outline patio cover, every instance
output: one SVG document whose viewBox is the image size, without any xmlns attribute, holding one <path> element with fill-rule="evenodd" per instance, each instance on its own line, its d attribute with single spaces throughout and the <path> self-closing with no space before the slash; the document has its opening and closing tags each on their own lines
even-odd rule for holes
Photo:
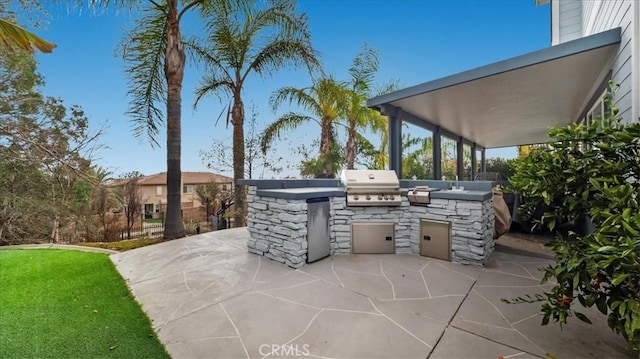
<svg viewBox="0 0 640 359">
<path fill-rule="evenodd" d="M 608 76 L 611 62 L 620 42 L 620 27 L 600 33 L 432 81 L 369 99 L 367 105 L 387 115 L 401 114 L 400 119 L 431 130 L 437 129 L 444 135 L 485 148 L 502 147 L 546 142 L 548 127 L 566 125 L 579 119 L 589 102 Z"/>
</svg>

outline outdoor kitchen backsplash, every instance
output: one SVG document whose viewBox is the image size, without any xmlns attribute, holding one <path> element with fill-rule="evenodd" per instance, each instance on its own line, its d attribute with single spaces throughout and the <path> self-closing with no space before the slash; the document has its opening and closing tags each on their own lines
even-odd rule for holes
<svg viewBox="0 0 640 359">
<path fill-rule="evenodd" d="M 452 261 L 466 264 L 483 265 L 493 251 L 493 208 L 492 199 L 481 201 L 434 199 L 426 206 L 411 206 L 404 195 L 400 206 L 368 207 L 346 207 L 346 197 L 330 197 L 330 236 L 331 254 L 351 254 L 351 222 L 382 222 L 395 223 L 395 239 L 396 253 L 419 253 L 420 229 L 420 219 L 431 219 L 452 222 Z M 248 220 L 248 227 L 251 237 L 248 243 L 249 252 L 261 255 L 295 268 L 301 267 L 306 262 L 307 240 L 307 207 L 305 200 L 294 200 L 257 196 L 255 186 L 249 186 L 247 202 L 249 207 Z"/>
</svg>

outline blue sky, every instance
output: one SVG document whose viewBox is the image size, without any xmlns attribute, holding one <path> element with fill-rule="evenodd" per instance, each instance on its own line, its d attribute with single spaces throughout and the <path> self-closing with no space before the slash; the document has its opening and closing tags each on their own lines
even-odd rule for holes
<svg viewBox="0 0 640 359">
<path fill-rule="evenodd" d="M 364 43 L 380 51 L 380 68 L 376 81 L 382 83 L 396 78 L 404 86 L 413 85 L 547 47 L 550 43 L 550 18 L 548 5 L 536 8 L 534 0 L 471 0 L 467 1 L 441 0 L 299 0 L 298 9 L 308 15 L 314 47 L 322 54 L 321 60 L 326 71 L 339 79 L 347 79 L 347 70 L 355 55 Z M 99 152 L 97 163 L 117 174 L 135 170 L 148 174 L 166 170 L 165 136 L 158 137 L 161 147 L 153 149 L 147 140 L 133 138 L 130 120 L 125 114 L 129 100 L 126 95 L 127 85 L 124 62 L 116 53 L 117 46 L 126 31 L 135 25 L 135 15 L 126 11 L 79 11 L 57 2 L 48 8 L 50 18 L 46 30 L 38 29 L 38 33 L 58 45 L 52 54 L 38 55 L 40 70 L 46 81 L 45 94 L 63 98 L 68 105 L 77 104 L 85 110 L 94 129 L 105 126 L 105 135 L 101 141 L 109 147 Z M 216 126 L 215 121 L 228 101 L 212 97 L 205 98 L 195 110 L 193 106 L 194 92 L 202 75 L 202 70 L 187 66 L 183 87 L 182 134 L 182 171 L 207 171 L 200 158 L 199 151 L 208 149 L 213 139 L 231 142 L 231 131 L 221 120 Z M 259 115 L 259 127 L 264 127 L 289 109 L 284 107 L 274 114 L 267 101 L 272 91 L 285 86 L 305 87 L 311 83 L 304 71 L 285 69 L 268 79 L 252 78 L 247 82 L 243 96 L 246 105 L 254 104 Z M 319 128 L 314 123 L 292 132 L 276 144 L 278 153 L 296 164 L 300 158 L 294 150 L 299 143 L 309 144 L 319 136 Z M 515 149 L 497 149 L 488 151 L 488 157 L 514 157 Z M 197 28 L 197 22 L 184 23 L 186 33 Z M 293 170 L 282 175 L 298 173 Z"/>
</svg>

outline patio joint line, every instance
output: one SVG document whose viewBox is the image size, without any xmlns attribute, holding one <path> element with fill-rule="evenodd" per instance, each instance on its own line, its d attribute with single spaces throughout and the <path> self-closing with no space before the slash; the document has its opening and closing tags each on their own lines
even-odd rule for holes
<svg viewBox="0 0 640 359">
<path fill-rule="evenodd" d="M 525 352 L 519 352 L 521 353 L 512 354 L 507 356 L 503 356 L 504 359 L 506 359 L 516 357 L 524 354 L 528 354 Z"/>
<path fill-rule="evenodd" d="M 184 285 L 194 298 L 197 295 L 192 291 L 187 282 L 186 271 L 184 271 L 182 272 L 183 276 Z"/>
<path fill-rule="evenodd" d="M 338 287 L 341 287 L 334 282 L 329 281 L 331 280 L 326 279 L 314 274 L 301 270 L 305 267 L 302 267 L 295 270 L 298 271 L 301 273 L 308 275 L 321 281 L 328 284 Z"/>
<path fill-rule="evenodd" d="M 452 323 L 453 320 L 457 315 L 462 306 L 465 302 L 467 299 L 469 294 L 473 289 L 473 287 L 477 281 L 477 279 L 474 279 L 472 284 L 462 300 L 461 300 L 456 309 L 447 322 L 445 327 L 440 334 L 435 343 L 433 347 L 435 349 L 438 345 L 444 336 L 445 333 L 448 328 L 453 327 L 451 323 Z M 443 267 L 445 266 L 440 265 Z"/>
<path fill-rule="evenodd" d="M 317 317 L 325 310 L 321 308 L 320 309 L 311 319 L 306 326 L 304 330 L 293 338 L 288 341 L 283 344 L 287 345 L 291 343 L 299 338 L 305 334 L 308 330 Z M 262 357 L 263 359 L 269 356 L 270 356 L 271 353 L 268 354 Z"/>
<path fill-rule="evenodd" d="M 514 277 L 525 279 L 534 280 L 538 280 L 538 279 L 521 275 L 515 274 L 497 270 L 486 269 L 485 272 L 488 273 L 497 273 L 507 275 Z"/>
<path fill-rule="evenodd" d="M 258 259 L 258 264 L 255 272 L 251 280 L 251 282 L 254 282 L 261 268 L 261 260 L 262 256 L 259 256 Z"/>
<path fill-rule="evenodd" d="M 541 314 L 537 313 L 535 314 L 534 314 L 525 318 L 519 320 L 515 322 L 511 323 L 511 325 L 515 325 L 528 320 L 537 317 L 541 316 L 539 315 Z"/>
<path fill-rule="evenodd" d="M 513 264 L 523 269 L 532 279 L 537 279 L 535 280 L 539 279 L 537 278 L 525 267 L 520 264 Z"/>
<path fill-rule="evenodd" d="M 486 302 L 492 306 L 509 325 L 522 337 L 540 351 L 546 355 L 546 351 L 541 348 L 530 339 L 527 337 L 510 323 L 509 321 L 499 309 L 485 297 L 474 289 L 472 289 L 473 292 L 479 296 Z M 521 350 L 523 349 L 519 349 L 517 350 Z"/>
<path fill-rule="evenodd" d="M 219 303 L 220 306 L 227 318 L 231 323 L 233 327 L 237 334 L 238 338 L 239 338 L 242 345 L 244 351 L 246 355 L 247 359 L 251 359 L 243 339 L 242 338 L 237 327 L 232 319 L 224 307 L 222 303 Z"/>
<path fill-rule="evenodd" d="M 410 268 L 400 264 L 396 263 L 393 262 L 383 258 L 384 259 L 379 259 L 383 262 L 389 265 L 390 265 L 409 271 L 414 272 L 417 270 L 414 268 Z M 396 256 L 411 256 L 414 254 L 408 254 L 398 253 L 396 254 L 391 254 L 389 255 Z M 430 262 L 425 263 L 420 270 L 430 263 Z"/>
<path fill-rule="evenodd" d="M 179 274 L 184 271 L 176 271 L 174 272 L 164 273 L 156 276 L 144 277 L 136 281 L 127 282 L 131 285 L 138 284 L 152 280 L 160 279 L 166 277 Z M 192 267 L 186 268 L 190 271 L 200 270 L 209 267 L 214 267 L 218 263 L 207 263 L 205 264 L 199 265 Z M 226 255 L 222 255 L 214 260 L 223 260 L 229 259 L 235 256 L 243 255 L 244 253 L 233 253 Z"/>
<path fill-rule="evenodd" d="M 300 303 L 289 299 L 276 296 L 268 293 L 260 292 L 258 290 L 257 294 L 260 294 L 274 299 L 283 301 L 289 303 L 298 305 L 302 306 L 316 310 L 322 310 L 323 308 L 303 303 Z"/>
<path fill-rule="evenodd" d="M 165 322 L 158 326 L 159 328 L 169 323 L 195 313 L 209 308 L 222 303 L 223 302 L 234 298 L 246 293 L 252 293 L 248 290 L 242 290 L 237 293 L 227 298 L 221 299 L 212 303 L 209 303 L 205 305 L 198 307 L 191 311 L 181 316 L 176 318 L 175 315 L 182 307 L 185 304 L 191 300 L 192 298 L 187 299 L 178 306 L 169 318 Z M 237 289 L 227 290 L 216 293 L 219 294 L 226 293 L 235 291 Z"/>
<path fill-rule="evenodd" d="M 331 260 L 331 268 L 332 272 L 340 284 L 342 288 L 346 288 L 344 284 L 339 277 L 334 268 L 334 262 L 332 257 Z"/>
<path fill-rule="evenodd" d="M 395 321 L 387 315 L 380 311 L 377 307 L 369 297 L 367 297 L 367 298 L 378 313 L 384 317 L 402 330 L 404 331 L 426 346 L 431 349 L 435 348 L 434 347 L 425 342 L 410 331 Z"/>
<path fill-rule="evenodd" d="M 474 278 L 462 272 L 451 269 L 437 262 L 434 262 L 438 265 L 446 270 L 463 276 L 475 282 L 477 279 L 478 278 Z"/>
<path fill-rule="evenodd" d="M 507 327 L 504 327 L 496 325 L 479 322 L 465 319 L 462 319 L 462 321 L 479 325 L 493 328 L 502 329 L 510 331 L 516 331 L 516 329 Z M 509 323 L 507 322 L 507 324 L 511 324 Z"/>
<path fill-rule="evenodd" d="M 383 277 L 383 275 L 381 274 L 370 273 L 357 271 L 337 267 L 336 270 L 345 272 L 358 274 L 374 276 L 379 277 Z"/>
<path fill-rule="evenodd" d="M 519 351 L 519 353 L 513 354 L 511 356 L 515 356 L 523 354 L 523 353 L 532 355 L 535 357 L 539 358 L 543 358 L 542 356 L 531 353 L 520 348 L 518 348 L 510 344 L 500 342 L 494 339 L 487 337 L 478 334 L 468 330 L 465 328 L 458 327 L 454 325 L 451 327 L 456 329 L 467 333 L 494 343 L 510 348 L 514 350 Z"/>
<path fill-rule="evenodd" d="M 312 279 L 314 280 L 306 281 L 301 283 L 295 284 L 288 286 L 283 287 L 279 287 L 264 289 L 256 290 L 255 292 L 271 291 L 276 290 L 280 290 L 291 289 L 308 284 L 320 281 L 320 279 L 316 278 Z"/>
<path fill-rule="evenodd" d="M 432 295 L 431 294 L 425 277 L 423 271 L 431 262 L 427 262 L 420 270 L 419 272 L 421 276 L 427 292 L 429 298 L 431 298 Z"/>
<path fill-rule="evenodd" d="M 393 297 L 394 301 L 396 298 L 396 294 L 394 285 L 392 281 L 388 278 L 384 272 L 382 264 L 382 261 L 379 261 L 380 269 L 383 277 L 388 281 L 391 286 Z"/>
</svg>

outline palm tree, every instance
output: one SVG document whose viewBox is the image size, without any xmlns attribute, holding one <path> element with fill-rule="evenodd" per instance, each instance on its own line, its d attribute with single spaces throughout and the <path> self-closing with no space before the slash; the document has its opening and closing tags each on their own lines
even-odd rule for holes
<svg viewBox="0 0 640 359">
<path fill-rule="evenodd" d="M 148 0 L 149 6 L 143 10 L 143 15 L 137 23 L 135 29 L 127 35 L 122 44 L 123 57 L 128 66 L 126 70 L 130 81 L 128 93 L 133 98 L 127 113 L 133 117 L 135 137 L 139 137 L 146 133 L 153 145 L 157 145 L 158 126 L 164 124 L 163 113 L 160 105 L 165 104 L 167 132 L 167 209 L 164 238 L 169 239 L 184 237 L 185 233 L 181 210 L 181 95 L 185 64 L 185 46 L 180 28 L 180 23 L 184 16 L 190 9 L 197 8 L 204 14 L 208 8 L 220 6 L 226 1 L 202 0 L 192 0 L 188 1 L 168 0 L 160 1 Z"/>
<path fill-rule="evenodd" d="M 319 67 L 316 52 L 312 49 L 306 15 L 296 15 L 295 0 L 267 0 L 265 1 L 230 1 L 215 7 L 210 7 L 207 15 L 210 20 L 206 48 L 200 47 L 197 51 L 208 67 L 208 74 L 202 79 L 202 85 L 197 91 L 196 105 L 203 96 L 208 94 L 225 95 L 231 97 L 230 121 L 233 126 L 233 158 L 234 176 L 236 180 L 244 178 L 244 124 L 245 114 L 242 93 L 245 81 L 252 72 L 261 77 L 269 77 L 276 71 L 290 65 L 305 65 L 310 72 Z M 237 227 L 244 224 L 244 187 L 236 185 L 234 189 L 234 204 L 239 210 L 234 220 Z"/>
<path fill-rule="evenodd" d="M 358 129 L 370 128 L 374 131 L 382 129 L 386 124 L 385 117 L 378 112 L 366 106 L 366 101 L 371 95 L 372 83 L 374 76 L 378 69 L 378 55 L 376 51 L 364 45 L 360 52 L 355 57 L 352 65 L 349 70 L 351 77 L 349 84 L 350 88 L 347 94 L 347 99 L 343 117 L 346 121 L 347 133 L 347 141 L 345 149 L 346 169 L 354 169 L 355 159 L 358 153 L 358 145 L 361 134 L 358 133 Z"/>
<path fill-rule="evenodd" d="M 301 89 L 290 87 L 283 88 L 275 92 L 270 99 L 273 109 L 277 110 L 283 102 L 293 103 L 312 114 L 308 115 L 290 112 L 283 115 L 265 129 L 261 145 L 262 151 L 266 153 L 272 141 L 277 138 L 286 130 L 294 129 L 307 122 L 312 121 L 317 123 L 321 126 L 320 145 L 320 160 L 329 158 L 336 141 L 335 125 L 345 106 L 346 91 L 343 84 L 337 82 L 331 78 L 321 78 L 314 81 L 313 86 Z M 331 177 L 333 172 L 327 163 L 322 173 L 322 177 Z"/>
<path fill-rule="evenodd" d="M 10 49 L 14 46 L 29 52 L 34 52 L 34 47 L 44 53 L 49 53 L 57 46 L 44 39 L 5 19 L 0 19 L 0 42 L 4 43 L 5 46 Z"/>
</svg>

